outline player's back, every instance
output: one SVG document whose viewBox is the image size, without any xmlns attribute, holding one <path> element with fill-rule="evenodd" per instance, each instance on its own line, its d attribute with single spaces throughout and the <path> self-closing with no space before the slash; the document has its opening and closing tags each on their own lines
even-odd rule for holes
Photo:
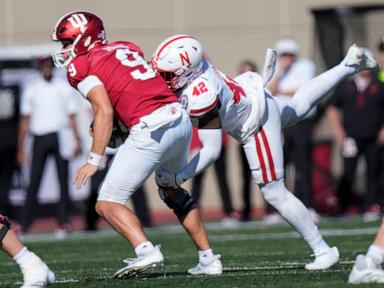
<svg viewBox="0 0 384 288">
<path fill-rule="evenodd" d="M 149 114 L 158 108 L 168 103 L 176 102 L 177 99 L 172 91 L 168 89 L 163 79 L 153 71 L 143 58 L 143 54 L 140 48 L 132 43 L 119 41 L 104 45 L 98 45 L 85 54 L 78 55 L 71 63 L 68 68 L 68 78 L 73 87 L 77 87 L 83 83 L 93 77 L 97 77 L 104 85 L 108 93 L 111 102 L 117 114 L 129 128 L 138 122 L 141 117 Z"/>
</svg>

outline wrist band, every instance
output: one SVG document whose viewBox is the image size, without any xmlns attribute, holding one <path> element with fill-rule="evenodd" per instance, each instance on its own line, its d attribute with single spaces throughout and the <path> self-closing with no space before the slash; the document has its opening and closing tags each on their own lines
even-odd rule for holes
<svg viewBox="0 0 384 288">
<path fill-rule="evenodd" d="M 97 166 L 101 166 L 100 165 L 102 161 L 103 157 L 102 155 L 95 154 L 97 153 L 90 152 L 89 157 L 87 162 L 90 164 Z"/>
</svg>

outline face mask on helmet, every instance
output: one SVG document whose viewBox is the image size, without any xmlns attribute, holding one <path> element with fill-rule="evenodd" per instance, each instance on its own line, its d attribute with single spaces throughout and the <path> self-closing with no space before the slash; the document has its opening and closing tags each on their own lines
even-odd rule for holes
<svg viewBox="0 0 384 288">
<path fill-rule="evenodd" d="M 61 42 L 63 46 L 61 50 L 51 55 L 54 63 L 57 68 L 67 68 L 69 64 L 76 55 L 74 48 L 75 47 L 71 41 L 66 41 L 64 40 Z"/>
</svg>

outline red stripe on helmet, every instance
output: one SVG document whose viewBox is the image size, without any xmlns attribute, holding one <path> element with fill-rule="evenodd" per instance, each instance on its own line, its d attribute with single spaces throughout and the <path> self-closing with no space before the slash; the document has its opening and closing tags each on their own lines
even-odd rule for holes
<svg viewBox="0 0 384 288">
<path fill-rule="evenodd" d="M 193 38 L 191 37 L 186 35 L 184 36 L 180 36 L 170 40 L 162 46 L 157 54 L 157 57 L 160 57 L 161 52 L 170 44 L 177 40 L 187 38 Z"/>
</svg>

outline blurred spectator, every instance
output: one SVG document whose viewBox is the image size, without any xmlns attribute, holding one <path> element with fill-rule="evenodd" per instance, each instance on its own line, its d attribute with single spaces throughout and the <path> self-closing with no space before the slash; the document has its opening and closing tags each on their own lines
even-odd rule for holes
<svg viewBox="0 0 384 288">
<path fill-rule="evenodd" d="M 223 132 L 223 144 L 221 152 L 219 157 L 213 165 L 217 179 L 221 198 L 223 207 L 223 211 L 225 216 L 222 222 L 225 226 L 233 226 L 238 224 L 239 217 L 233 208 L 230 190 L 227 179 L 226 152 L 228 140 L 228 136 Z M 192 178 L 192 188 L 191 190 L 192 196 L 198 204 L 200 199 L 202 186 L 202 182 L 207 172 L 206 170 Z M 200 149 L 201 145 L 196 128 L 193 128 L 193 133 L 191 147 L 191 154 Z"/>
<path fill-rule="evenodd" d="M 16 166 L 17 133 L 19 122 L 19 86 L 6 86 L 2 84 L 1 71 L 2 69 L 0 65 L 0 153 L 1 157 L 0 166 L 0 214 L 11 215 L 8 207 L 9 193 L 12 176 Z"/>
<path fill-rule="evenodd" d="M 79 152 L 79 139 L 76 127 L 76 114 L 77 105 L 74 92 L 66 82 L 58 78 L 53 76 L 53 64 L 51 58 L 44 58 L 39 61 L 41 77 L 32 83 L 27 87 L 23 95 L 21 105 L 21 119 L 19 132 L 18 161 L 21 165 L 25 161 L 24 142 L 27 131 L 33 136 L 33 143 L 31 169 L 28 188 L 25 202 L 20 219 L 21 231 L 26 232 L 30 227 L 36 214 L 37 195 L 40 185 L 44 169 L 48 156 L 53 156 L 55 160 L 60 186 L 61 195 L 58 204 L 57 215 L 59 223 L 59 229 L 56 231 L 62 235 L 70 228 L 69 218 L 70 204 L 68 181 L 68 160 Z"/>
<path fill-rule="evenodd" d="M 379 147 L 384 144 L 384 85 L 378 81 L 373 73 L 369 71 L 364 71 L 354 76 L 351 80 L 341 83 L 336 89 L 333 96 L 330 100 L 330 105 L 327 110 L 327 116 L 336 139 L 341 146 L 343 159 L 343 166 L 344 170 L 339 189 L 339 203 L 342 214 L 352 204 L 351 200 L 353 197 L 352 187 L 355 177 L 355 173 L 359 157 L 364 156 L 366 162 L 365 193 L 365 198 L 362 208 L 364 212 L 364 219 L 368 221 L 377 219 L 380 215 L 380 208 L 378 204 L 379 158 Z M 339 110 L 343 114 L 341 123 L 340 119 Z"/>
<path fill-rule="evenodd" d="M 294 194 L 308 207 L 314 218 L 315 222 L 318 221 L 318 216 L 313 208 L 311 182 L 311 175 L 312 139 L 313 117 L 316 109 L 312 109 L 304 119 L 294 126 L 284 129 L 283 133 L 284 139 L 284 152 L 285 166 L 291 164 L 295 167 L 294 188 Z M 298 88 L 315 76 L 315 66 L 313 62 L 308 59 L 299 58 L 299 45 L 292 37 L 283 37 L 275 44 L 275 48 L 278 54 L 278 60 L 275 74 L 269 85 L 271 93 L 279 97 L 292 97 Z"/>
<path fill-rule="evenodd" d="M 114 153 L 111 149 L 107 149 L 106 154 L 104 157 L 103 169 L 99 170 L 91 179 L 91 188 L 89 196 L 87 201 L 86 214 L 86 230 L 91 231 L 97 230 L 97 222 L 101 216 L 95 211 L 95 206 L 97 201 L 98 191 L 99 187 L 104 179 L 105 175 L 107 174 L 109 163 L 112 161 Z M 151 227 L 152 223 L 147 202 L 145 191 L 143 187 L 142 187 L 132 195 L 131 199 L 133 203 L 134 209 L 140 221 L 144 227 Z"/>
<path fill-rule="evenodd" d="M 238 145 L 238 149 L 240 156 L 241 165 L 242 187 L 242 197 L 243 205 L 240 216 L 241 221 L 249 221 L 253 219 L 251 214 L 252 210 L 251 191 L 251 183 L 252 181 L 251 176 L 251 172 L 243 147 L 240 145 Z M 239 70 L 239 74 L 250 71 L 253 72 L 257 72 L 257 65 L 253 61 L 249 60 L 245 60 L 240 63 Z"/>
<path fill-rule="evenodd" d="M 380 70 L 379 69 L 378 73 L 377 77 L 380 82 L 384 84 L 384 35 L 380 40 L 378 44 L 377 51 L 377 58 Z M 379 162 L 380 170 L 380 178 L 379 176 L 380 182 L 380 194 L 382 198 L 384 195 L 384 145 L 381 145 L 380 158 L 380 164 Z M 380 200 L 383 201 L 383 199 Z"/>
<path fill-rule="evenodd" d="M 378 73 L 378 80 L 383 83 L 384 83 L 384 35 L 379 42 L 378 45 L 377 50 L 378 52 L 377 59 L 379 66 L 380 70 Z"/>
</svg>

